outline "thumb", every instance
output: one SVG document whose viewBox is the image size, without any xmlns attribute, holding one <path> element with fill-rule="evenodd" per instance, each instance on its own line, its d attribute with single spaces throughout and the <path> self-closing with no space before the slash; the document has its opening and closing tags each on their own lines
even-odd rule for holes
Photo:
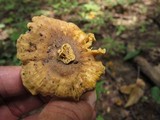
<svg viewBox="0 0 160 120">
<path fill-rule="evenodd" d="M 93 115 L 93 109 L 88 103 L 84 101 L 76 102 L 60 101 L 52 101 L 48 103 L 39 115 L 39 119 L 37 120 L 55 120 L 53 119 L 58 120 L 91 120 Z"/>
<path fill-rule="evenodd" d="M 48 103 L 41 112 L 38 117 L 39 118 L 38 120 L 70 120 L 90 120 L 94 119 L 95 115 L 94 107 L 96 99 L 95 94 L 95 92 L 89 92 L 82 96 L 82 100 L 81 100 L 78 102 L 73 101 L 57 100 L 53 100 Z"/>
</svg>

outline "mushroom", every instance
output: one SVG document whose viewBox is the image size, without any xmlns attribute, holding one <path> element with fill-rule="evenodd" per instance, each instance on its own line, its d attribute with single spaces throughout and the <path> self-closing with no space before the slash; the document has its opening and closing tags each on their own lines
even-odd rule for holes
<svg viewBox="0 0 160 120">
<path fill-rule="evenodd" d="M 23 84 L 33 95 L 40 94 L 44 96 L 56 96 L 65 98 L 67 97 L 72 98 L 79 101 L 80 96 L 86 91 L 94 89 L 97 81 L 104 72 L 105 68 L 101 61 L 97 61 L 95 58 L 96 55 L 103 54 L 105 53 L 105 49 L 92 50 L 91 47 L 93 41 L 95 41 L 95 37 L 92 33 L 86 34 L 77 26 L 75 24 L 44 16 L 36 16 L 32 18 L 32 22 L 28 23 L 27 27 L 29 28 L 29 31 L 19 37 L 17 41 L 17 57 L 22 61 L 22 67 L 21 76 Z"/>
</svg>

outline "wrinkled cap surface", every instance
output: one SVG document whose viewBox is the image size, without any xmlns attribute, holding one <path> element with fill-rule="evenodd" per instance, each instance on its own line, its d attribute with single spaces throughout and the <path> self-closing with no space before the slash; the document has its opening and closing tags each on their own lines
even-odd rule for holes
<svg viewBox="0 0 160 120">
<path fill-rule="evenodd" d="M 79 99 L 82 94 L 86 91 L 95 88 L 96 82 L 104 72 L 105 68 L 100 61 L 96 61 L 95 58 L 96 55 L 105 53 L 105 50 L 100 48 L 98 50 L 94 50 L 90 49 L 93 41 L 95 41 L 94 35 L 91 33 L 87 34 L 78 28 L 75 24 L 43 16 L 37 16 L 32 18 L 32 22 L 28 23 L 27 27 L 30 29 L 27 33 L 21 35 L 17 41 L 17 56 L 22 62 L 22 68 L 21 75 L 23 84 L 33 95 L 40 94 L 44 96 L 49 95 L 51 96 L 68 97 L 75 99 Z"/>
</svg>

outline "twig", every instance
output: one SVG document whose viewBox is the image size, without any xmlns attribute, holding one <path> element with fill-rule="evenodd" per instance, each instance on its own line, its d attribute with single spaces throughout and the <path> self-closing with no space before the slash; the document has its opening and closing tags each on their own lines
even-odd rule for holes
<svg viewBox="0 0 160 120">
<path fill-rule="evenodd" d="M 149 79 L 153 81 L 152 82 L 156 84 L 158 86 L 160 86 L 160 74 L 147 60 L 142 57 L 139 57 L 139 56 L 134 59 L 134 60 L 138 65 L 143 73 L 149 78 L 151 78 Z"/>
<path fill-rule="evenodd" d="M 105 70 L 105 71 L 111 78 L 112 79 L 115 81 L 116 81 L 116 77 L 113 76 L 111 72 L 107 67 Z"/>
</svg>

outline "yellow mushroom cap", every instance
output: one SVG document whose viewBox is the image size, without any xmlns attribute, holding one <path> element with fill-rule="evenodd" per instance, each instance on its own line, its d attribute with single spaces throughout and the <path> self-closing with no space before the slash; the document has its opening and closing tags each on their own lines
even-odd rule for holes
<svg viewBox="0 0 160 120">
<path fill-rule="evenodd" d="M 33 95 L 40 94 L 44 96 L 49 95 L 51 96 L 68 97 L 75 99 L 79 99 L 82 94 L 86 91 L 95 88 L 96 82 L 104 72 L 105 68 L 100 61 L 95 61 L 95 55 L 101 54 L 105 54 L 105 49 L 101 49 L 95 50 L 90 49 L 93 41 L 95 41 L 94 35 L 92 33 L 86 34 L 74 24 L 56 19 L 43 16 L 37 16 L 32 18 L 32 22 L 28 23 L 29 30 L 26 34 L 21 35 L 17 41 L 17 56 L 22 62 L 22 68 L 21 75 L 23 84 Z"/>
</svg>

